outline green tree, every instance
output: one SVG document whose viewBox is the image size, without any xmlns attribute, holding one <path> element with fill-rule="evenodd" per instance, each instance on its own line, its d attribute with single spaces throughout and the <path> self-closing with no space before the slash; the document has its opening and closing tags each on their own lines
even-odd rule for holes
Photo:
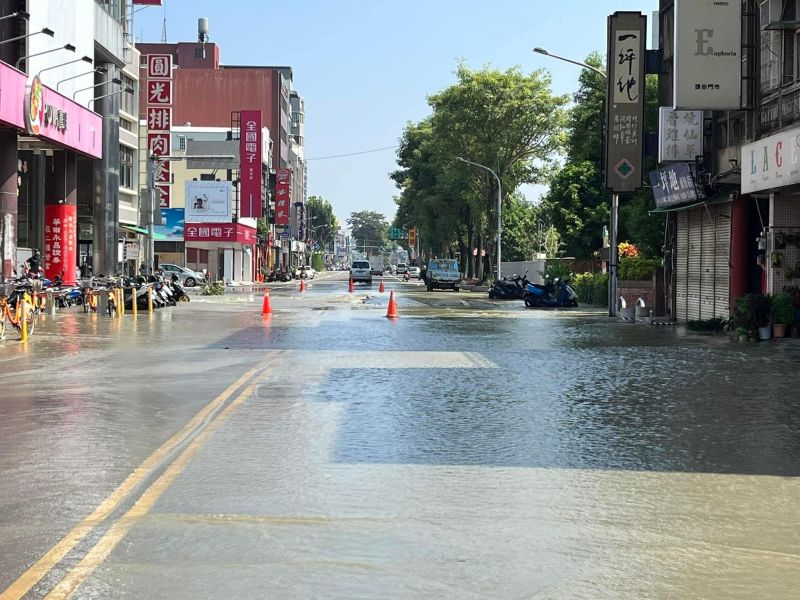
<svg viewBox="0 0 800 600">
<path fill-rule="evenodd" d="M 548 192 L 544 196 L 541 203 L 542 211 L 562 235 L 566 254 L 586 259 L 602 246 L 602 233 L 610 218 L 610 195 L 605 188 L 603 173 L 603 132 L 606 79 L 591 70 L 583 70 L 579 77 L 579 88 L 573 97 L 574 104 L 569 113 L 563 165 L 551 178 Z M 661 250 L 664 217 L 648 214 L 654 206 L 650 190 L 644 187 L 635 193 L 621 196 L 618 239 L 632 241 L 649 255 L 657 255 Z M 645 131 L 657 130 L 657 77 L 647 76 L 646 87 Z M 586 63 L 600 69 L 604 68 L 602 57 L 596 52 L 586 58 Z M 653 159 L 645 159 L 643 173 L 656 168 Z"/>
<path fill-rule="evenodd" d="M 460 252 L 464 269 L 472 276 L 483 277 L 484 265 L 493 263 L 493 240 L 496 234 L 498 191 L 494 177 L 484 170 L 455 160 L 459 156 L 493 169 L 501 179 L 504 195 L 501 201 L 507 205 L 519 184 L 540 182 L 553 166 L 553 159 L 561 143 L 561 131 L 566 97 L 551 95 L 549 78 L 542 70 L 526 75 L 516 68 L 503 71 L 486 68 L 476 71 L 461 65 L 456 72 L 458 82 L 428 99 L 433 113 L 420 123 L 411 123 L 406 127 L 398 152 L 399 170 L 391 175 L 400 189 L 396 225 L 406 227 L 414 224 L 420 231 L 424 250 L 442 253 Z M 487 251 L 486 262 L 471 260 L 473 248 Z"/>
<path fill-rule="evenodd" d="M 361 250 L 365 247 L 367 255 L 376 251 L 381 252 L 387 244 L 389 227 L 384 215 L 380 213 L 372 211 L 353 212 L 347 220 L 352 236 L 356 243 L 356 249 Z"/>
<path fill-rule="evenodd" d="M 312 224 L 314 232 L 311 237 L 320 242 L 320 245 L 323 249 L 333 242 L 340 227 L 337 217 L 333 214 L 333 208 L 330 202 L 319 196 L 309 196 L 306 202 L 307 209 L 310 211 Z"/>
</svg>

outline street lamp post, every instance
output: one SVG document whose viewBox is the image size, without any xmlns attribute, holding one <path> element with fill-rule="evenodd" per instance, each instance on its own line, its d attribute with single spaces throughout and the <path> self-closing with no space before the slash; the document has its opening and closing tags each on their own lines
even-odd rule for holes
<svg viewBox="0 0 800 600">
<path fill-rule="evenodd" d="M 502 224 L 502 186 L 500 178 L 495 171 L 488 167 L 472 161 L 467 160 L 461 157 L 456 157 L 457 160 L 483 169 L 491 173 L 495 178 L 497 182 L 498 188 L 497 224 L 497 278 L 498 282 L 502 278 L 501 271 L 501 246 Z"/>
<path fill-rule="evenodd" d="M 610 212 L 609 235 L 609 290 L 608 294 L 609 306 L 609 317 L 617 317 L 618 262 L 617 239 L 619 199 L 619 193 L 612 192 Z M 554 54 L 541 47 L 535 47 L 533 52 L 572 64 L 591 71 L 599 75 L 607 82 L 607 74 L 599 69 L 585 63 Z M 606 141 L 605 137 L 608 134 L 607 127 L 604 138 L 604 144 Z"/>
</svg>

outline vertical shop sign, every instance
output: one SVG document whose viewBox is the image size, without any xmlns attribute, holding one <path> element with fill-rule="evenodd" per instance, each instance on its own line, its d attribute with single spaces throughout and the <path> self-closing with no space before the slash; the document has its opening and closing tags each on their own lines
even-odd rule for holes
<svg viewBox="0 0 800 600">
<path fill-rule="evenodd" d="M 240 196 L 239 217 L 263 218 L 263 178 L 262 155 L 262 116 L 261 111 L 243 110 L 241 114 L 240 137 Z"/>
<path fill-rule="evenodd" d="M 284 226 L 289 225 L 290 221 L 291 193 L 291 170 L 287 168 L 282 168 L 277 171 L 276 180 L 275 224 Z"/>
<path fill-rule="evenodd" d="M 645 59 L 646 17 L 637 12 L 617 12 L 608 17 L 608 67 L 606 155 L 606 187 L 613 192 L 631 192 L 641 187 L 644 119 Z"/>
<path fill-rule="evenodd" d="M 147 128 L 148 154 L 158 156 L 169 156 L 171 152 L 171 134 L 173 90 L 173 73 L 172 54 L 150 54 L 146 56 L 147 72 Z M 160 208 L 166 208 L 170 207 L 171 181 L 171 164 L 169 160 L 159 160 L 156 162 L 155 177 L 156 197 Z"/>
<path fill-rule="evenodd" d="M 76 238 L 77 220 L 77 205 L 57 204 L 55 205 L 45 205 L 44 210 L 45 231 L 44 248 L 44 265 L 45 276 L 50 279 L 59 276 L 66 283 L 74 283 L 76 279 L 77 257 L 77 242 Z"/>
</svg>

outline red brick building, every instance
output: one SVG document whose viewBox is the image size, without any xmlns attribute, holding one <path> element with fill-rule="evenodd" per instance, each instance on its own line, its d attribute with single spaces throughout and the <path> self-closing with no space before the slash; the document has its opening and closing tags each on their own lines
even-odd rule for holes
<svg viewBox="0 0 800 600">
<path fill-rule="evenodd" d="M 176 68 L 173 75 L 173 125 L 180 126 L 188 123 L 200 127 L 231 127 L 232 111 L 253 109 L 262 111 L 263 125 L 269 129 L 274 149 L 272 170 L 288 166 L 289 156 L 289 95 L 291 84 L 292 71 L 290 67 L 255 66 L 229 66 L 220 64 L 220 49 L 215 43 L 181 42 L 177 43 L 141 43 L 136 45 L 144 61 L 147 54 L 171 54 Z M 147 75 L 146 68 L 141 68 L 141 107 L 146 106 Z"/>
</svg>

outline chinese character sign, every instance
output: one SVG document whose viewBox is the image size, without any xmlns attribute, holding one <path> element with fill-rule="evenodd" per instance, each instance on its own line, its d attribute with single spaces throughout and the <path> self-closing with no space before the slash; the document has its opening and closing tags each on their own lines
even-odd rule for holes
<svg viewBox="0 0 800 600">
<path fill-rule="evenodd" d="M 172 79 L 172 55 L 168 54 L 149 54 L 147 57 L 147 79 L 159 79 L 168 80 Z"/>
<path fill-rule="evenodd" d="M 275 225 L 289 225 L 290 221 L 291 197 L 291 177 L 292 173 L 290 169 L 284 168 L 278 170 L 276 175 L 275 206 Z"/>
<path fill-rule="evenodd" d="M 240 198 L 239 217 L 261 218 L 263 214 L 263 178 L 262 155 L 262 118 L 261 111 L 241 111 L 240 140 Z"/>
<path fill-rule="evenodd" d="M 694 161 L 697 155 L 703 155 L 703 111 L 680 111 L 665 107 L 659 107 L 659 162 L 682 161 Z"/>
<path fill-rule="evenodd" d="M 606 187 L 614 192 L 631 192 L 641 187 L 644 114 L 644 63 L 646 27 L 646 19 L 641 13 L 619 11 L 608 17 L 608 47 L 606 119 L 608 126 L 606 137 Z"/>
<path fill-rule="evenodd" d="M 56 276 L 60 276 L 65 283 L 74 283 L 76 279 L 77 255 L 77 205 L 57 204 L 55 205 L 45 205 L 44 210 L 45 231 L 43 263 L 46 278 L 52 279 Z"/>
<path fill-rule="evenodd" d="M 688 163 L 677 163 L 668 167 L 651 172 L 650 177 L 655 203 L 658 208 L 663 208 L 703 199 L 705 195 L 702 189 L 696 187 L 693 171 Z"/>
<path fill-rule="evenodd" d="M 235 242 L 247 245 L 252 245 L 257 241 L 256 230 L 238 223 L 208 223 L 186 222 L 184 229 L 184 239 L 188 242 Z"/>
</svg>

